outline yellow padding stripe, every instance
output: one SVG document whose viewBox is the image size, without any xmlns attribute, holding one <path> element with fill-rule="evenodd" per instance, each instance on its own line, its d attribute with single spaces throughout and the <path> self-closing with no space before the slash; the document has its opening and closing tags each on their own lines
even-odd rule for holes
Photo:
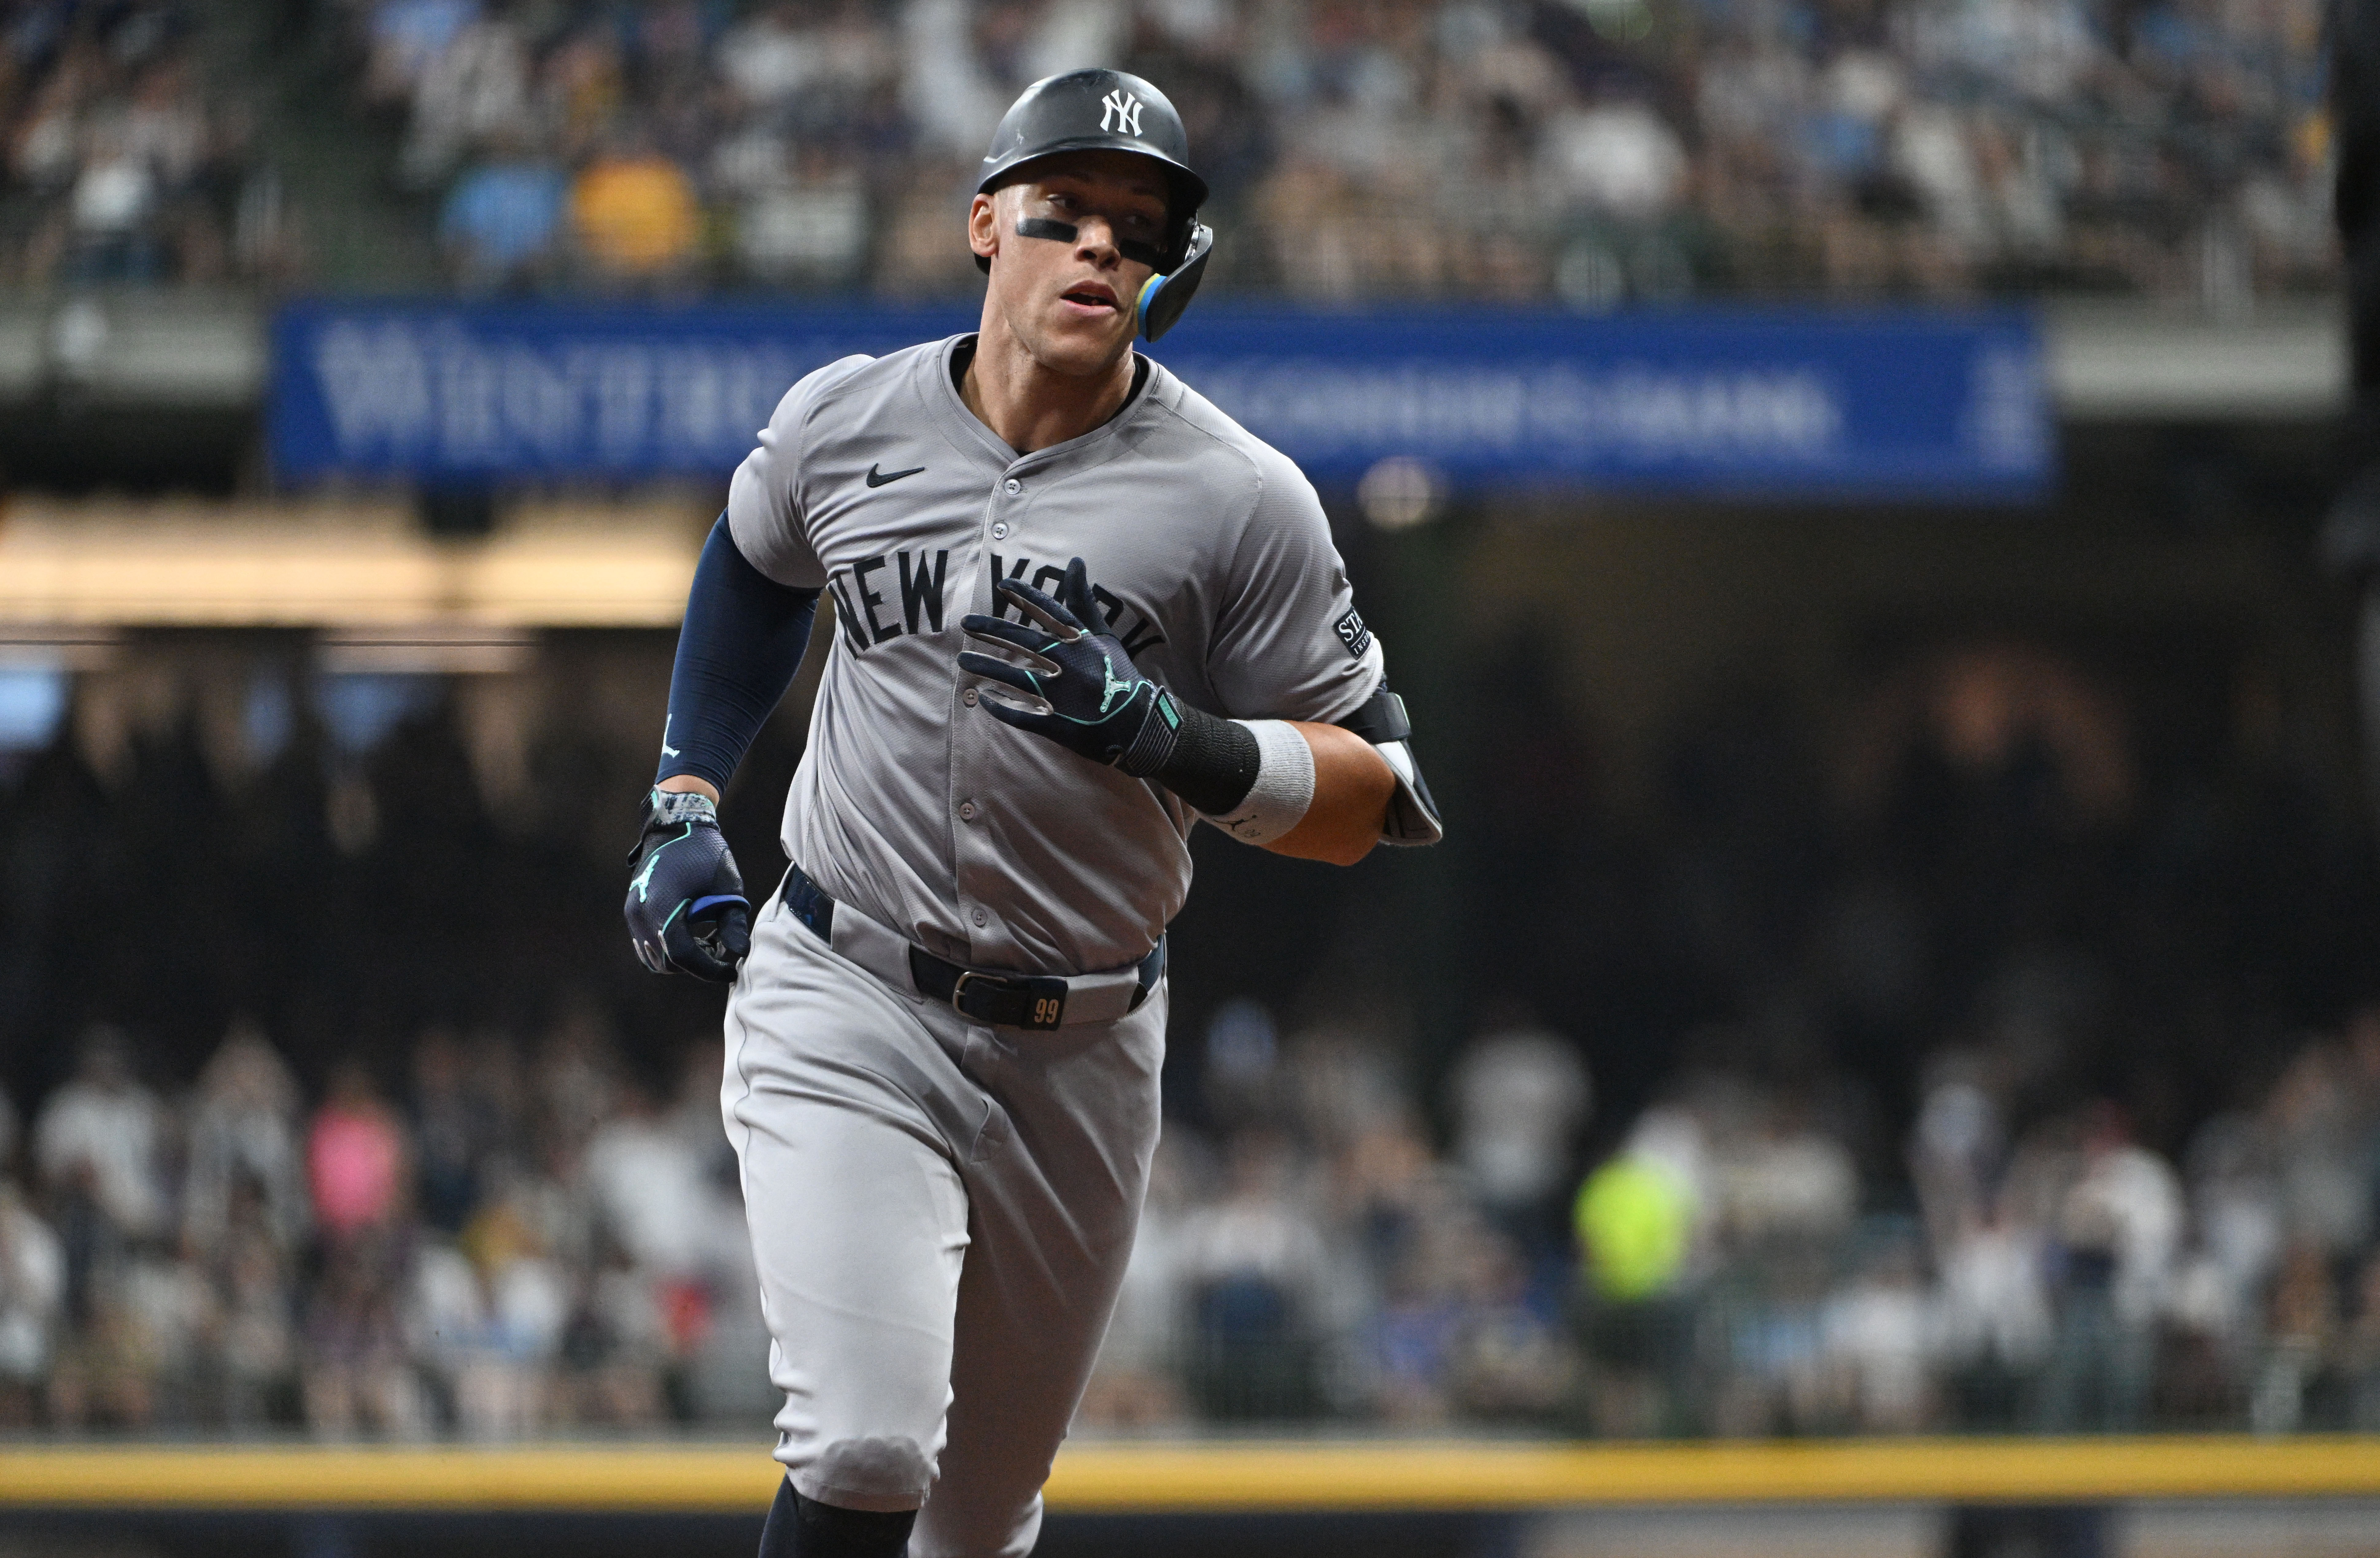
<svg viewBox="0 0 2380 1558">
<path fill-rule="evenodd" d="M 1464 1442 L 1238 1442 L 1076 1444 L 1062 1454 L 1047 1491 L 1053 1511 L 1113 1513 L 1284 1512 L 1544 1508 L 1597 1504 L 1840 1501 L 2018 1502 L 2149 1498 L 2380 1496 L 2380 1436 L 2261 1440 L 2234 1437 L 2138 1439 L 1752 1442 L 1681 1445 L 1569 1445 Z M 772 1497 L 780 1469 L 756 1448 L 551 1444 L 520 1448 L 412 1447 L 28 1446 L 0 1450 L 0 1506 L 71 1508 L 531 1510 L 759 1513 Z"/>
<path fill-rule="evenodd" d="M 1597 1504 L 1815 1501 L 2018 1502 L 2199 1496 L 2297 1496 L 2380 1494 L 2380 1436 L 2269 1442 L 2243 1438 L 1753 1442 L 1677 1445 L 1368 1444 L 1285 1443 L 1148 1448 L 1087 1446 L 1062 1456 L 1048 1491 L 1052 1507 L 1077 1510 L 1524 1509 Z"/>
</svg>

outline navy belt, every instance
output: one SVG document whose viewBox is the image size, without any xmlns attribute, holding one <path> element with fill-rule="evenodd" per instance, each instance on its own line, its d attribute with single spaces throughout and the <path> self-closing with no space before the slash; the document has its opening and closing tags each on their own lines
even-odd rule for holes
<svg viewBox="0 0 2380 1558">
<path fill-rule="evenodd" d="M 1164 936 L 1138 963 L 1108 972 L 1072 977 L 1035 976 L 970 969 L 950 962 L 875 925 L 846 906 L 840 906 L 795 864 L 790 867 L 780 888 L 780 896 L 794 917 L 820 940 L 898 987 L 902 971 L 920 997 L 946 1004 L 969 1020 L 989 1026 L 1049 1030 L 1075 1022 L 1111 1020 L 1137 1009 L 1165 972 L 1167 953 Z M 892 963 L 894 943 L 905 950 L 905 969 L 880 965 Z M 844 917 L 843 940 L 837 938 L 837 916 Z"/>
</svg>

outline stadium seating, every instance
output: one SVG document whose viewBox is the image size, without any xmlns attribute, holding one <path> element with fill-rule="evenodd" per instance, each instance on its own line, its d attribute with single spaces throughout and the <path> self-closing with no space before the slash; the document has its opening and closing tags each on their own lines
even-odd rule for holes
<svg viewBox="0 0 2380 1558">
<path fill-rule="evenodd" d="M 1583 309 L 1712 294 L 1960 298 L 2042 289 L 2135 294 L 2230 309 L 2257 295 L 2320 288 L 2335 272 L 2318 8 L 2309 0 L 2223 8 L 2165 3 L 2099 8 L 2070 0 L 1542 0 L 1512 5 L 1344 0 L 1286 7 L 1212 0 L 597 5 L 459 0 L 314 0 L 271 35 L 237 19 L 249 9 L 146 2 L 121 7 L 11 5 L 5 274 L 33 282 L 140 283 L 237 278 L 453 285 L 475 291 L 868 290 L 905 297 L 965 291 L 975 275 L 948 227 L 998 110 L 1025 81 L 1078 63 L 1122 63 L 1162 85 L 1183 108 L 1220 220 L 1215 285 L 1322 300 L 1401 296 L 1558 299 Z M 233 100 L 224 89 L 254 78 L 276 90 Z"/>
</svg>

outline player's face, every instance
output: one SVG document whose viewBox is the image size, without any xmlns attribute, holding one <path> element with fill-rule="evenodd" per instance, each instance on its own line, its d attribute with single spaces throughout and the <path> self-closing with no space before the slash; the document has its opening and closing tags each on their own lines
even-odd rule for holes
<svg viewBox="0 0 2380 1558">
<path fill-rule="evenodd" d="M 1108 371 L 1128 348 L 1135 334 L 1136 298 L 1153 269 L 1121 253 L 1118 244 L 1160 246 L 1167 230 L 1167 188 L 1148 159 L 1122 152 L 1088 152 L 1050 161 L 1028 179 L 976 199 L 970 213 L 970 241 L 977 253 L 991 256 L 990 295 L 1011 330 L 1041 366 L 1074 376 Z M 1072 241 L 1018 236 L 1017 225 L 1036 218 L 1075 228 Z"/>
</svg>

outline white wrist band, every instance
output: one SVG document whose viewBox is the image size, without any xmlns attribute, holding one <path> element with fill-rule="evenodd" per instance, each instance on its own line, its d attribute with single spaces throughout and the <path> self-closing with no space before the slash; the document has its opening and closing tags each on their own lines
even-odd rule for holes
<svg viewBox="0 0 2380 1558">
<path fill-rule="evenodd" d="M 1311 806 L 1316 784 L 1313 752 L 1303 735 L 1289 722 L 1279 720 L 1237 721 L 1256 737 L 1259 750 L 1258 773 L 1249 793 L 1230 814 L 1207 819 L 1244 843 L 1263 844 L 1287 834 L 1302 820 Z"/>
</svg>

